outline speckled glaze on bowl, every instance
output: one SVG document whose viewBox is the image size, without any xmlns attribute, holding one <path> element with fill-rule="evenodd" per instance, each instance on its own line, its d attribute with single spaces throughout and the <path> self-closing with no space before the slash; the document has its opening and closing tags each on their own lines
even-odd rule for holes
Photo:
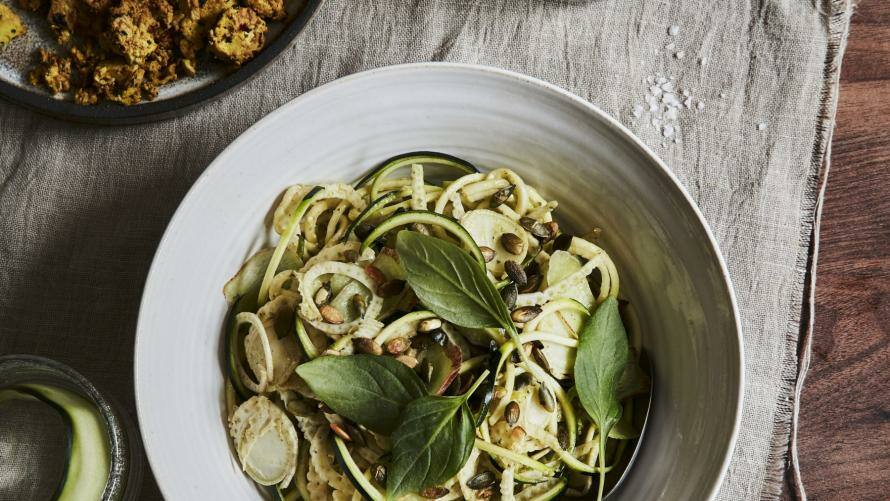
<svg viewBox="0 0 890 501">
<path fill-rule="evenodd" d="M 587 102 L 563 90 L 530 77 L 485 67 L 432 63 L 388 67 L 347 77 L 309 92 L 269 115 L 242 135 L 219 156 L 189 191 L 163 237 L 145 286 L 137 333 L 135 379 L 139 416 L 149 460 L 166 499 L 262 499 L 262 495 L 242 473 L 230 450 L 224 425 L 221 329 L 226 310 L 220 288 L 248 255 L 265 243 L 264 218 L 276 198 L 288 184 L 353 180 L 372 165 L 394 154 L 415 150 L 434 150 L 461 156 L 485 168 L 511 167 L 550 198 L 559 199 L 558 220 L 575 232 L 602 227 L 604 245 L 619 267 L 622 294 L 636 306 L 645 349 L 653 362 L 656 385 L 647 431 L 631 472 L 610 500 L 706 500 L 715 495 L 725 471 L 737 433 L 743 386 L 742 342 L 738 314 L 728 275 L 714 239 L 696 206 L 665 165 L 623 126 Z"/>
</svg>

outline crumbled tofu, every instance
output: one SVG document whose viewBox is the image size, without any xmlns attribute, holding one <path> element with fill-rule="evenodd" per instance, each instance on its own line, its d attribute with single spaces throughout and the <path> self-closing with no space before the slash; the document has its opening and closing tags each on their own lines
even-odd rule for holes
<svg viewBox="0 0 890 501">
<path fill-rule="evenodd" d="M 116 51 L 127 59 L 131 63 L 138 63 L 143 61 L 158 47 L 150 30 L 154 23 L 128 15 L 122 15 L 111 18 L 109 37 L 113 43 Z"/>
<path fill-rule="evenodd" d="M 40 49 L 38 53 L 39 59 L 39 65 L 29 75 L 29 81 L 34 85 L 43 85 L 54 94 L 58 94 L 69 90 L 71 85 L 71 60 L 68 58 L 62 58 L 53 53 Z"/>
<path fill-rule="evenodd" d="M 265 37 L 267 30 L 267 25 L 252 8 L 233 8 L 225 11 L 210 33 L 210 43 L 212 52 L 221 60 L 237 65 L 243 64 L 261 50 L 265 42 Z"/>
<path fill-rule="evenodd" d="M 280 21 L 286 18 L 285 0 L 15 0 L 23 9 L 45 13 L 59 47 L 38 51 L 39 61 L 28 75 L 31 84 L 44 87 L 54 94 L 64 93 L 77 104 L 90 105 L 105 100 L 130 105 L 157 97 L 161 86 L 183 77 L 196 75 L 198 62 L 205 60 L 208 53 L 229 64 L 242 65 L 264 48 L 268 28 L 265 21 Z M 4 5 L 0 4 L 0 45 L 25 32 L 20 20 Z"/>
<path fill-rule="evenodd" d="M 104 62 L 97 65 L 93 74 L 93 82 L 97 90 L 102 93 L 105 99 L 128 105 L 136 104 L 143 99 L 143 84 L 145 76 L 145 70 L 138 65 L 134 64 Z"/>
<path fill-rule="evenodd" d="M 283 20 L 286 16 L 286 11 L 284 5 L 284 0 L 246 0 L 246 5 L 251 8 L 260 16 L 266 19 L 273 20 Z"/>
<path fill-rule="evenodd" d="M 0 3 L 0 49 L 14 39 L 26 33 L 26 28 L 19 17 L 6 5 Z"/>
</svg>

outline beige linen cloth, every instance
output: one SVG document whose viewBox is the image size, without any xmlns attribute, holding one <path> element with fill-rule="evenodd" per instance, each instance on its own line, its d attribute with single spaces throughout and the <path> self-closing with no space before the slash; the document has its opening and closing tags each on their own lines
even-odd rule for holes
<svg viewBox="0 0 890 501">
<path fill-rule="evenodd" d="M 799 369 L 798 342 L 808 323 L 808 284 L 829 144 L 834 121 L 838 73 L 852 8 L 846 0 L 604 0 L 600 1 L 490 0 L 327 0 L 292 48 L 248 85 L 220 100 L 178 119 L 148 125 L 111 128 L 64 123 L 0 102 L 0 353 L 33 353 L 52 357 L 75 367 L 135 414 L 132 387 L 133 338 L 141 290 L 152 256 L 169 218 L 193 181 L 220 151 L 251 124 L 306 90 L 360 70 L 403 62 L 452 61 L 498 66 L 535 76 L 573 91 L 623 121 L 662 156 L 697 201 L 719 242 L 733 279 L 743 319 L 747 380 L 742 428 L 719 500 L 777 499 L 787 464 Z M 669 76 L 693 100 L 678 113 L 673 137 L 651 124 L 646 97 L 650 86 L 647 77 Z M 142 499 L 161 499 L 150 475 L 146 476 Z M 11 494 L 0 481 L 0 498 Z"/>
</svg>

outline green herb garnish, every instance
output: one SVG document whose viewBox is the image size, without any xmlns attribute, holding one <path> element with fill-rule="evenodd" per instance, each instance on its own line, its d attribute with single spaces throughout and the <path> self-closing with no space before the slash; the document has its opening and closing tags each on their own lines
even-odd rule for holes
<svg viewBox="0 0 890 501">
<path fill-rule="evenodd" d="M 415 372 L 393 358 L 369 355 L 354 355 L 350 356 L 324 356 L 298 366 L 296 370 L 297 374 L 306 381 L 312 391 L 327 405 L 337 413 L 376 432 L 388 435 L 393 432 L 406 405 L 426 394 L 425 386 Z"/>
<path fill-rule="evenodd" d="M 421 302 L 432 311 L 449 322 L 465 328 L 484 328 L 499 327 L 504 329 L 518 347 L 522 345 L 518 338 L 518 333 L 510 317 L 510 313 L 494 284 L 489 280 L 484 268 L 465 251 L 454 244 L 415 232 L 403 231 L 398 234 L 396 248 L 409 285 Z M 520 348 L 519 353 L 525 363 L 529 364 L 528 355 Z"/>
<path fill-rule="evenodd" d="M 621 419 L 622 411 L 618 393 L 619 383 L 629 359 L 628 338 L 619 314 L 617 298 L 609 297 L 599 305 L 593 315 L 589 317 L 579 333 L 579 343 L 574 370 L 577 391 L 583 406 L 598 427 L 600 436 L 599 447 L 599 466 L 598 499 L 602 499 L 606 473 L 605 462 L 606 444 L 610 430 Z"/>
<path fill-rule="evenodd" d="M 393 458 L 387 480 L 387 499 L 396 499 L 405 493 L 416 492 L 447 481 L 461 469 L 471 454 L 475 438 L 473 418 L 466 401 L 489 374 L 486 370 L 469 390 L 461 396 L 447 397 L 432 395 L 421 397 L 406 406 L 399 426 L 393 435 Z"/>
</svg>

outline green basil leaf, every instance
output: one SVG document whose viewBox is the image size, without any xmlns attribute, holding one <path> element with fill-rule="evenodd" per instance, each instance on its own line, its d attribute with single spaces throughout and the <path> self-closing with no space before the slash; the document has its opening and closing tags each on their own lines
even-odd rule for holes
<svg viewBox="0 0 890 501">
<path fill-rule="evenodd" d="M 405 271 L 407 281 L 418 298 L 425 306 L 447 321 L 466 328 L 502 327 L 512 326 L 512 322 L 503 300 L 479 263 L 460 247 L 440 239 L 409 231 L 401 231 L 397 238 L 397 251 Z"/>
<path fill-rule="evenodd" d="M 634 354 L 634 350 L 628 350 L 628 359 L 623 372 L 617 384 L 616 392 L 618 399 L 622 401 L 628 397 L 645 394 L 649 391 L 651 384 L 651 380 L 648 374 L 642 368 L 639 363 L 638 357 Z"/>
<path fill-rule="evenodd" d="M 320 357 L 297 367 L 296 372 L 322 401 L 337 413 L 378 433 L 390 434 L 399 422 L 398 418 L 407 404 L 426 394 L 425 386 L 415 372 L 400 362 L 390 357 L 367 355 L 329 356 Z"/>
<path fill-rule="evenodd" d="M 619 400 L 618 387 L 629 357 L 629 349 L 627 335 L 619 314 L 617 298 L 610 297 L 598 306 L 595 312 L 589 317 L 579 333 L 579 342 L 574 369 L 575 373 L 576 386 L 582 405 L 600 429 L 603 436 L 608 436 L 609 431 L 621 417 L 622 407 Z"/>
<path fill-rule="evenodd" d="M 387 476 L 387 499 L 396 499 L 407 493 L 415 493 L 429 487 L 441 484 L 454 476 L 465 464 L 472 450 L 475 436 L 473 418 L 464 396 L 455 397 L 425 396 L 407 405 L 402 416 L 402 422 L 393 436 L 393 457 Z"/>
<path fill-rule="evenodd" d="M 642 431 L 635 425 L 634 420 L 633 412 L 629 412 L 629 406 L 630 400 L 623 405 L 623 411 L 621 417 L 612 428 L 609 433 L 609 438 L 625 440 L 638 438 Z"/>
</svg>

